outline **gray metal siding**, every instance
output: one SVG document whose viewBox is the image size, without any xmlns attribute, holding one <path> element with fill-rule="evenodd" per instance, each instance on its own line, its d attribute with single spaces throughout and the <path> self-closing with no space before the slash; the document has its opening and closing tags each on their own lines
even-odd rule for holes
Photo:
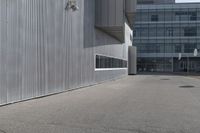
<svg viewBox="0 0 200 133">
<path fill-rule="evenodd" d="M 137 4 L 136 0 L 125 0 L 126 2 L 126 12 L 129 13 L 135 13 L 136 11 L 136 5 L 137 7 L 136 2 Z"/>
<path fill-rule="evenodd" d="M 6 70 L 6 66 L 4 62 L 5 62 L 6 58 L 5 56 L 6 54 L 6 45 L 4 44 L 8 43 L 5 41 L 7 41 L 6 36 L 7 32 L 5 32 L 7 28 L 6 11 L 6 0 L 1 0 L 0 3 L 0 62 L 3 62 L 3 63 L 1 63 L 0 68 L 0 76 L 1 74 L 0 81 L 0 88 L 1 86 L 0 93 L 0 103 L 6 103 L 7 101 L 7 88 L 6 83 L 7 79 Z"/>
<path fill-rule="evenodd" d="M 67 0 L 0 0 L 0 105 L 4 104 L 24 100 L 55 93 L 62 92 L 67 90 L 95 84 L 107 80 L 119 77 L 127 74 L 127 70 L 123 70 L 106 72 L 94 72 L 95 63 L 94 56 L 96 53 L 110 55 L 127 59 L 127 44 L 123 44 L 123 45 L 113 38 L 106 34 L 98 36 L 98 30 L 95 29 L 95 0 L 77 0 L 79 11 L 74 12 L 65 10 Z M 97 44 L 97 35 L 100 40 Z"/>
<path fill-rule="evenodd" d="M 77 36 L 77 31 L 81 32 L 77 29 L 81 29 L 77 21 L 70 18 L 70 15 L 64 11 L 66 3 L 64 0 L 53 1 L 55 0 L 36 0 L 38 1 L 30 0 L 1 0 L 0 26 L 1 36 L 0 34 L 1 46 L 1 56 L 0 54 L 1 70 L 0 76 L 1 84 L 1 99 L 0 104 L 8 103 L 32 98 L 62 91 L 73 86 L 74 76 L 69 81 L 69 77 L 70 61 L 74 65 L 72 61 L 68 59 L 71 51 L 73 51 L 73 48 L 69 49 L 72 44 L 81 42 L 80 35 Z M 77 39 L 71 38 L 74 34 L 79 42 L 70 42 Z M 83 15 L 80 12 L 78 17 Z M 71 71 L 73 71 L 72 67 L 71 65 Z M 76 33 L 72 33 L 73 30 Z"/>
<path fill-rule="evenodd" d="M 95 63 L 94 57 L 95 39 L 95 5 L 95 1 L 93 0 L 83 0 L 85 1 L 84 4 L 84 43 L 82 47 L 81 46 L 82 53 L 83 51 L 83 56 L 81 56 L 82 60 L 81 58 L 82 64 L 81 63 L 82 74 L 82 86 L 89 85 L 95 83 L 94 74 L 94 68 L 95 66 L 94 61 Z"/>
<path fill-rule="evenodd" d="M 105 27 L 122 26 L 123 26 L 124 22 L 124 0 L 96 0 L 96 25 L 98 26 Z"/>
<path fill-rule="evenodd" d="M 126 16 L 128 21 L 131 28 L 133 28 L 135 19 L 134 20 L 135 17 L 137 1 L 135 0 L 125 0 L 126 4 L 125 6 L 126 8 Z"/>
<path fill-rule="evenodd" d="M 95 26 L 102 30 L 103 31 L 109 34 L 120 41 L 120 42 L 124 42 L 124 32 L 125 11 L 125 0 L 95 0 L 95 8 L 96 6 L 95 13 L 96 18 L 95 22 Z"/>
</svg>

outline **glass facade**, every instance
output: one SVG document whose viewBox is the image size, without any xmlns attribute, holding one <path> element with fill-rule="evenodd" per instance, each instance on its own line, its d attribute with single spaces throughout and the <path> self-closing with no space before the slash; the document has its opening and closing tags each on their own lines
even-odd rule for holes
<svg viewBox="0 0 200 133">
<path fill-rule="evenodd" d="M 200 4 L 191 4 L 183 3 L 181 4 L 145 5 L 139 5 L 137 9 L 136 21 L 135 22 L 133 36 L 134 36 L 134 40 L 133 44 L 137 46 L 138 52 L 138 71 L 159 71 L 166 72 L 195 71 L 200 71 L 200 56 L 194 57 L 194 49 L 200 50 Z M 182 62 L 186 62 L 187 67 L 183 68 L 181 64 L 185 64 Z M 182 56 L 181 60 L 178 61 L 179 54 L 180 52 Z"/>
</svg>

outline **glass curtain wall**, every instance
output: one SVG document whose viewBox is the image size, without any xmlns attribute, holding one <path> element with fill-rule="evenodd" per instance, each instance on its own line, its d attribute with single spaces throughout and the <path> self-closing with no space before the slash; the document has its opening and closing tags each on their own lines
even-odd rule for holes
<svg viewBox="0 0 200 133">
<path fill-rule="evenodd" d="M 182 68 L 181 63 L 178 59 L 179 53 L 183 53 L 181 54 L 186 56 L 182 58 L 183 62 L 189 57 L 192 63 L 186 63 L 187 67 L 186 69 L 194 71 L 200 71 L 199 66 L 199 58 L 193 58 L 193 53 L 195 48 L 200 48 L 200 8 L 168 8 L 174 5 L 170 5 L 166 8 L 160 9 L 161 8 L 138 9 L 137 11 L 136 20 L 134 28 L 134 42 L 133 44 L 137 46 L 138 52 L 138 71 L 155 71 L 164 72 L 183 71 L 187 71 Z M 195 69 L 193 69 L 192 64 L 195 64 Z"/>
</svg>

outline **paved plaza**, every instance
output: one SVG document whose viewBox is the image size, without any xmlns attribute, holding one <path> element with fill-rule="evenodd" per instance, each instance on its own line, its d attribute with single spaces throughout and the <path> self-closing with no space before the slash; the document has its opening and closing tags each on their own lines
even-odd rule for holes
<svg viewBox="0 0 200 133">
<path fill-rule="evenodd" d="M 198 78 L 170 75 L 165 76 L 163 75 L 139 75 L 137 76 L 129 76 L 115 81 L 107 82 L 102 84 L 60 94 L 42 98 L 0 107 L 0 133 L 200 133 L 200 81 Z"/>
</svg>

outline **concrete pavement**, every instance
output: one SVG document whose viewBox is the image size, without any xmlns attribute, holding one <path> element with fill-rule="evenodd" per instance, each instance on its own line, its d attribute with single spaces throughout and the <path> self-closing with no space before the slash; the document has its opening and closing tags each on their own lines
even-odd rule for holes
<svg viewBox="0 0 200 133">
<path fill-rule="evenodd" d="M 0 107 L 0 133 L 200 133 L 200 80 L 194 78 L 179 76 L 145 75 L 140 75 L 136 76 L 131 76 L 115 81 L 113 81 L 90 87 L 85 88 L 78 90 L 64 93 L 43 98 L 19 103 L 7 106 Z M 186 85 L 195 86 L 192 88 L 180 88 L 180 86 L 184 86 Z"/>
</svg>

